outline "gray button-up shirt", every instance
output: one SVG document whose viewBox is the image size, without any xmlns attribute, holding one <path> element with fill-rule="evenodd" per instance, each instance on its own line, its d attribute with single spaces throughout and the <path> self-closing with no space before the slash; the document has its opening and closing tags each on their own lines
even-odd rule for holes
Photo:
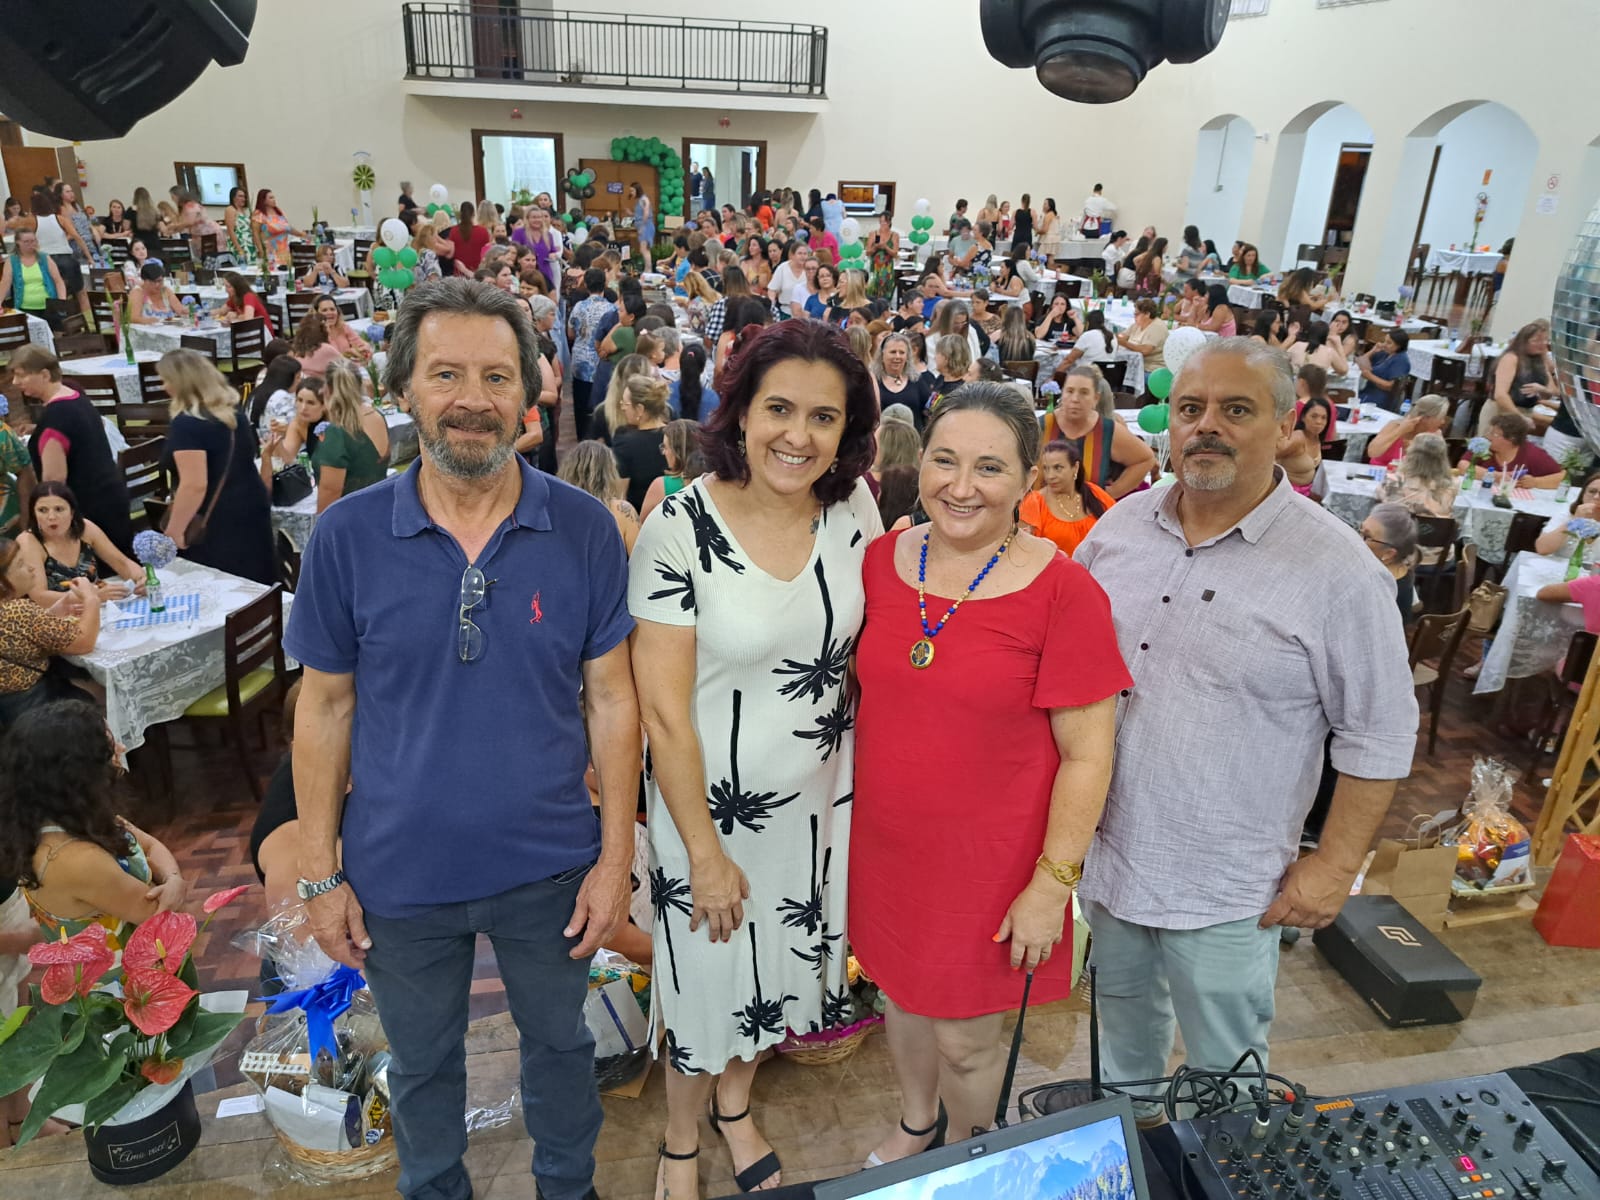
<svg viewBox="0 0 1600 1200">
<path fill-rule="evenodd" d="M 1159 928 L 1195 929 L 1261 914 L 1274 899 L 1318 787 L 1326 737 L 1332 729 L 1332 763 L 1341 774 L 1370 779 L 1404 778 L 1411 769 L 1418 715 L 1393 580 L 1350 527 L 1293 491 L 1280 469 L 1276 489 L 1230 531 L 1193 547 L 1188 546 L 1176 511 L 1180 486 L 1133 494 L 1110 509 L 1075 553 L 1109 595 L 1119 643 L 1136 685 L 1119 699 L 1116 761 L 1105 813 L 1087 858 L 1080 894 L 1126 921 Z"/>
</svg>

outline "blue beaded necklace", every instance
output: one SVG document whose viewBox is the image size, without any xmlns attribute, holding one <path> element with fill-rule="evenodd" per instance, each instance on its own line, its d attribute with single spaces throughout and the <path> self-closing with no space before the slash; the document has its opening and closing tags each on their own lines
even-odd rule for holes
<svg viewBox="0 0 1600 1200">
<path fill-rule="evenodd" d="M 934 639 L 957 610 L 974 592 L 1007 549 L 1017 533 L 1014 527 L 993 555 L 961 596 L 952 603 L 934 627 L 930 628 L 927 617 L 925 587 L 929 534 L 925 533 L 920 551 L 918 577 L 919 615 L 924 636 L 913 644 L 910 651 L 910 663 L 916 669 L 927 669 L 934 659 Z"/>
</svg>

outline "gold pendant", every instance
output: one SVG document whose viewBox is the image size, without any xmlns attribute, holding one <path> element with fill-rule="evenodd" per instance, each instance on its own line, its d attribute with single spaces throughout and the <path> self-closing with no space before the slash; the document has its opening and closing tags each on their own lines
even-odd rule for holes
<svg viewBox="0 0 1600 1200">
<path fill-rule="evenodd" d="M 933 661 L 935 648 L 933 642 L 925 637 L 915 642 L 911 648 L 909 657 L 912 666 L 919 670 L 928 668 Z"/>
</svg>

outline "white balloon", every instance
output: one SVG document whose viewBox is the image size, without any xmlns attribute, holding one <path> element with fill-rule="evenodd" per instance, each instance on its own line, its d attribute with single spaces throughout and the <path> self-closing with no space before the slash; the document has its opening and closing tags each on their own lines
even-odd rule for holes
<svg viewBox="0 0 1600 1200">
<path fill-rule="evenodd" d="M 407 245 L 411 240 L 404 223 L 399 218 L 389 218 L 382 223 L 379 232 L 383 244 L 390 249 L 397 252 Z"/>
<path fill-rule="evenodd" d="M 430 189 L 429 195 L 432 203 L 440 205 L 447 203 L 448 197 L 448 192 L 446 187 L 436 182 Z"/>
<path fill-rule="evenodd" d="M 581 226 L 577 226 L 568 236 L 568 240 L 571 246 L 575 248 L 581 246 L 587 241 L 588 235 L 587 230 Z"/>
<path fill-rule="evenodd" d="M 854 243 L 858 238 L 860 227 L 858 221 L 852 217 L 847 217 L 841 223 L 842 240 L 846 244 Z"/>
<path fill-rule="evenodd" d="M 925 215 L 930 211 L 931 207 L 930 201 L 925 198 L 920 198 L 915 202 L 914 210 L 917 215 Z"/>
<path fill-rule="evenodd" d="M 1193 327 L 1181 327 L 1169 333 L 1163 348 L 1164 359 L 1168 368 L 1176 376 L 1190 356 L 1205 344 L 1206 338 L 1202 331 Z"/>
</svg>

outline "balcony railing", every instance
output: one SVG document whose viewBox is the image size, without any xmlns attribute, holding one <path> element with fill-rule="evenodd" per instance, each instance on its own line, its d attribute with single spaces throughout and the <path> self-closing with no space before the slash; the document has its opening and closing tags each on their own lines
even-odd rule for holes
<svg viewBox="0 0 1600 1200">
<path fill-rule="evenodd" d="M 415 79 L 501 81 L 555 86 L 652 89 L 825 97 L 828 29 L 813 25 L 567 11 L 518 11 L 471 0 L 467 3 L 407 3 L 403 5 L 408 76 Z"/>
</svg>

